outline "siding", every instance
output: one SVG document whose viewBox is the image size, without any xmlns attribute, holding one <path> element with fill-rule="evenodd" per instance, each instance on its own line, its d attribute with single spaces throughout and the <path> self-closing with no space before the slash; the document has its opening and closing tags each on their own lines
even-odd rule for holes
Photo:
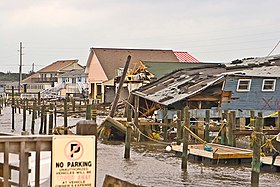
<svg viewBox="0 0 280 187">
<path fill-rule="evenodd" d="M 277 79 L 276 82 L 275 91 L 264 92 L 262 91 L 262 87 L 263 79 L 270 79 L 268 78 L 256 77 L 252 77 L 251 80 L 251 88 L 249 92 L 238 92 L 236 91 L 238 82 L 239 79 L 244 77 L 229 77 L 229 78 L 226 82 L 224 88 L 225 91 L 232 91 L 232 98 L 240 98 L 235 100 L 230 101 L 230 103 L 224 103 L 221 105 L 221 109 L 236 110 L 240 109 L 245 110 L 280 110 L 280 79 Z"/>
</svg>

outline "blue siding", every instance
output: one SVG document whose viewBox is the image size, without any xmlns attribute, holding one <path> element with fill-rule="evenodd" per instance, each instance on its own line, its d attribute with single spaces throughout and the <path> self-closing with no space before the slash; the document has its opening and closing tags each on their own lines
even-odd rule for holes
<svg viewBox="0 0 280 187">
<path fill-rule="evenodd" d="M 237 90 L 238 79 L 243 78 L 241 77 L 231 77 L 226 81 L 224 89 L 226 91 L 232 91 L 232 98 L 238 98 L 240 99 L 230 101 L 230 103 L 223 103 L 221 107 L 223 109 L 235 110 L 239 109 L 250 110 L 280 110 L 280 79 L 277 79 L 276 82 L 275 91 L 271 91 L 267 92 L 262 91 L 262 86 L 263 80 L 268 78 L 252 77 L 251 80 L 251 88 L 249 92 L 239 92 L 235 91 Z"/>
</svg>

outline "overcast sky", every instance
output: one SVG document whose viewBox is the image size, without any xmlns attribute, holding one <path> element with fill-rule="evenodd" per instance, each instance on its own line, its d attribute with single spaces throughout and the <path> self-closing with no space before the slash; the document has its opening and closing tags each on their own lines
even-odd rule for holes
<svg viewBox="0 0 280 187">
<path fill-rule="evenodd" d="M 85 65 L 88 57 L 90 47 L 110 47 L 133 48 L 168 49 L 187 51 L 199 60 L 205 62 L 228 62 L 246 57 L 265 56 L 275 47 L 280 38 L 280 17 L 279 10 L 280 0 L 0 0 L 0 72 L 18 72 L 19 66 L 19 43 L 23 41 L 23 65 L 23 72 L 30 71 L 34 62 L 36 71 L 57 60 L 66 59 L 79 59 L 80 64 Z M 280 54 L 280 46 L 279 45 L 272 54 Z"/>
</svg>

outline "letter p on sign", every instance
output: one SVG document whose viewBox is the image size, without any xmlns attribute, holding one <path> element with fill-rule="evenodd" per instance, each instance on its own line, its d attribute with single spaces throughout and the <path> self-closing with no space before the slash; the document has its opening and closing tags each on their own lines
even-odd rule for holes
<svg viewBox="0 0 280 187">
<path fill-rule="evenodd" d="M 70 157 L 73 158 L 74 153 L 78 153 L 80 151 L 80 147 L 77 143 L 73 143 L 71 144 L 70 145 L 70 153 L 71 153 Z"/>
</svg>

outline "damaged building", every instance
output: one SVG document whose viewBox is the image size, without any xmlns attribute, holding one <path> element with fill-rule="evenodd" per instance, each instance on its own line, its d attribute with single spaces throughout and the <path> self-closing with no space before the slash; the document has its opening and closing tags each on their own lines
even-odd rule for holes
<svg viewBox="0 0 280 187">
<path fill-rule="evenodd" d="M 238 110 L 257 110 L 270 112 L 280 109 L 280 99 L 278 98 L 280 90 L 279 76 L 280 67 L 279 54 L 275 56 L 243 59 L 237 62 L 235 61 L 229 64 L 216 64 L 216 66 L 187 68 L 174 71 L 151 83 L 133 91 L 131 96 L 130 101 L 136 108 L 139 102 L 139 116 L 146 117 L 152 115 L 155 110 L 166 108 L 170 110 L 176 110 L 181 109 L 185 106 L 189 106 L 190 109 L 215 109 Z M 138 97 L 140 99 L 134 99 Z"/>
<path fill-rule="evenodd" d="M 226 71 L 225 65 L 221 64 L 216 64 L 216 67 L 193 68 L 189 68 L 177 70 L 168 74 L 157 80 L 136 90 L 132 91 L 132 97 L 139 97 L 139 107 L 140 115 L 144 117 L 147 116 L 152 115 L 155 110 L 165 107 L 176 110 L 182 108 L 187 105 L 192 109 L 204 109 L 213 107 L 217 107 L 220 105 L 221 101 L 222 88 L 226 75 L 222 74 Z M 131 102 L 132 101 L 138 100 L 131 98 Z M 136 105 L 138 103 L 132 102 Z"/>
</svg>

